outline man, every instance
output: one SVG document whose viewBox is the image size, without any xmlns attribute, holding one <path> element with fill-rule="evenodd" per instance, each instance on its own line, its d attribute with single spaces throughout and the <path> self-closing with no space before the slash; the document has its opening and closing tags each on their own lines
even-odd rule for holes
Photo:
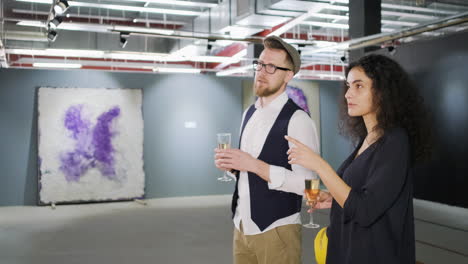
<svg viewBox="0 0 468 264">
<path fill-rule="evenodd" d="M 285 134 L 299 138 L 306 145 L 318 152 L 319 144 L 315 125 L 308 115 L 289 99 L 285 91 L 287 84 L 300 69 L 300 56 L 297 50 L 277 36 L 271 36 L 264 39 L 264 49 L 259 58 L 254 64 L 255 71 L 254 90 L 259 99 L 245 111 L 241 128 L 240 149 L 215 150 L 215 164 L 220 169 L 237 171 L 236 175 L 237 181 L 232 203 L 234 226 L 233 255 L 235 264 L 292 264 L 301 263 L 301 227 L 300 214 L 302 197 L 305 185 L 304 181 L 306 176 L 311 176 L 312 172 L 297 165 L 289 165 L 287 156 L 289 144 L 284 138 Z"/>
</svg>

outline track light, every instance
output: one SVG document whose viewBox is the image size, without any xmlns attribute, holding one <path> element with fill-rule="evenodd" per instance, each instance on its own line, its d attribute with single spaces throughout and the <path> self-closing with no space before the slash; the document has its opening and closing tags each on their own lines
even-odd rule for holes
<svg viewBox="0 0 468 264">
<path fill-rule="evenodd" d="M 54 7 L 55 12 L 58 14 L 62 14 L 68 9 L 69 5 L 67 1 L 63 0 L 59 0 Z"/>
<path fill-rule="evenodd" d="M 49 21 L 49 25 L 48 23 L 49 28 L 57 28 L 59 24 L 63 21 L 63 18 L 61 17 L 56 17 Z"/>
<path fill-rule="evenodd" d="M 50 42 L 54 42 L 56 40 L 57 36 L 57 32 L 53 30 L 50 30 L 47 35 L 47 37 Z"/>
<path fill-rule="evenodd" d="M 300 56 L 302 52 L 302 49 L 306 48 L 305 47 L 305 45 L 303 44 L 298 44 L 298 52 Z"/>
<path fill-rule="evenodd" d="M 128 43 L 128 39 L 130 35 L 127 33 L 120 33 L 120 44 L 121 48 L 125 48 L 125 47 Z"/>
<path fill-rule="evenodd" d="M 206 49 L 206 53 L 205 55 L 209 56 L 212 52 L 213 45 L 216 40 L 213 40 L 209 39 L 207 43 Z"/>
</svg>

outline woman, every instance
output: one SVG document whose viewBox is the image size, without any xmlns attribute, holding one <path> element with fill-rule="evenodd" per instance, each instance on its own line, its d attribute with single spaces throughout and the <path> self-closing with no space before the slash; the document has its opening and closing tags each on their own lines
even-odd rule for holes
<svg viewBox="0 0 468 264">
<path fill-rule="evenodd" d="M 429 153 L 428 132 L 422 101 L 408 75 L 399 64 L 387 57 L 380 55 L 368 55 L 358 61 L 350 64 L 346 71 L 346 85 L 343 99 L 342 124 L 343 132 L 357 143 L 357 147 L 343 163 L 337 172 L 324 160 L 300 142 L 290 137 L 285 138 L 296 146 L 288 150 L 290 164 L 298 164 L 317 172 L 329 192 L 320 193 L 319 203 L 333 198 L 330 216 L 330 225 L 327 229 L 328 243 L 326 264 L 380 263 L 415 264 L 415 247 L 413 209 L 413 183 L 411 169 L 413 163 L 427 157 Z"/>
</svg>

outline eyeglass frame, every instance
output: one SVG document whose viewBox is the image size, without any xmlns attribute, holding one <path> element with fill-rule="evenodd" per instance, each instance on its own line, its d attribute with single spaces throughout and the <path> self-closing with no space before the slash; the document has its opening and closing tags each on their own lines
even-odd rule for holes
<svg viewBox="0 0 468 264">
<path fill-rule="evenodd" d="M 257 61 L 253 61 L 253 65 L 252 63 L 253 68 L 255 71 L 260 71 L 264 68 L 266 73 L 270 74 L 274 74 L 275 73 L 277 69 L 285 71 L 292 71 L 291 69 L 283 67 L 280 67 L 273 64 L 265 64 L 261 62 L 256 60 Z M 266 66 L 274 67 L 274 68 L 273 72 L 268 72 Z M 260 65 L 261 67 L 257 70 L 257 66 Z"/>
</svg>

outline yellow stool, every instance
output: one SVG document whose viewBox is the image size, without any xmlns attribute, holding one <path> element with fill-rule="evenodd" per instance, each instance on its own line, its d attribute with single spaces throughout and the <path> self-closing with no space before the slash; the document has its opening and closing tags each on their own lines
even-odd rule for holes
<svg viewBox="0 0 468 264">
<path fill-rule="evenodd" d="M 316 260 L 317 264 L 325 264 L 326 262 L 327 247 L 328 243 L 328 238 L 326 232 L 326 227 L 324 227 L 318 232 L 314 241 L 314 247 Z"/>
</svg>

